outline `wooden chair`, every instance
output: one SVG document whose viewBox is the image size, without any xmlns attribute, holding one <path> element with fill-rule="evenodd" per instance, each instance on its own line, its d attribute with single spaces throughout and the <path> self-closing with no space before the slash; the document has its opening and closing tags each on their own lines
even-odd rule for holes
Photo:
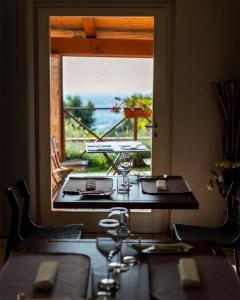
<svg viewBox="0 0 240 300">
<path fill-rule="evenodd" d="M 52 150 L 55 156 L 55 160 L 58 168 L 75 170 L 78 171 L 84 171 L 88 164 L 88 160 L 79 159 L 75 159 L 63 161 L 61 159 L 59 151 L 57 147 L 55 137 L 52 137 L 51 140 L 51 144 Z"/>
<path fill-rule="evenodd" d="M 12 213 L 5 257 L 5 262 L 8 258 L 11 250 L 16 249 L 19 245 L 21 241 L 29 239 L 29 240 L 34 239 L 44 240 L 45 239 L 71 239 L 78 240 L 81 238 L 83 231 L 83 224 L 58 225 L 54 226 L 46 227 L 42 227 L 35 224 L 31 219 L 29 207 L 30 207 L 30 194 L 27 186 L 24 180 L 20 180 L 15 184 L 11 185 L 7 190 L 7 194 L 9 199 L 10 204 Z"/>
<path fill-rule="evenodd" d="M 52 192 L 53 194 L 61 187 L 64 182 L 66 178 L 73 170 L 74 169 L 62 166 L 61 166 L 59 158 L 59 153 L 56 151 L 52 141 L 51 142 L 51 157 L 52 161 L 51 166 L 52 186 Z"/>
<path fill-rule="evenodd" d="M 223 224 L 216 228 L 178 224 L 173 224 L 173 237 L 178 240 L 182 240 L 189 241 L 193 240 L 204 241 L 214 241 L 219 245 L 224 248 L 230 248 L 234 249 L 235 260 L 236 264 L 236 268 L 238 275 L 240 275 L 239 260 L 240 237 L 238 219 L 238 213 L 236 213 L 236 207 L 238 207 L 239 200 L 236 199 L 237 192 L 239 187 L 239 182 L 232 182 L 232 183 L 227 195 L 227 216 L 225 221 Z"/>
</svg>

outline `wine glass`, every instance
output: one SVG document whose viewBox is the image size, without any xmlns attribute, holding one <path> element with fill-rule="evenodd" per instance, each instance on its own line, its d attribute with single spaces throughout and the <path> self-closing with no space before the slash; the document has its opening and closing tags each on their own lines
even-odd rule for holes
<svg viewBox="0 0 240 300">
<path fill-rule="evenodd" d="M 121 240 L 125 239 L 129 237 L 129 230 L 127 226 L 127 219 L 129 216 L 127 208 L 121 207 L 114 207 L 112 208 L 111 208 L 109 213 L 108 216 L 110 218 L 118 218 L 120 223 L 120 226 L 115 229 L 109 230 L 107 231 L 110 236 L 116 240 L 120 239 Z M 122 248 L 120 249 L 118 261 L 110 264 L 110 268 L 115 271 L 118 272 L 122 272 L 127 271 L 129 267 L 127 266 L 131 265 L 134 265 L 137 261 L 136 257 L 132 256 L 129 255 L 122 258 L 121 252 Z"/>
<path fill-rule="evenodd" d="M 129 189 L 129 183 L 128 185 L 127 175 L 130 171 L 132 167 L 133 163 L 133 158 L 127 153 L 121 153 L 118 160 L 117 165 L 117 169 L 119 174 L 121 174 L 123 179 L 122 188 L 119 188 L 118 191 L 120 193 L 128 193 Z"/>
<path fill-rule="evenodd" d="M 109 265 L 113 256 L 119 252 L 121 248 L 121 240 L 115 240 L 111 238 L 102 237 L 98 237 L 96 241 L 96 245 L 99 252 L 106 258 L 107 266 L 107 278 L 104 278 L 99 281 L 98 284 L 99 289 L 109 291 L 116 290 L 120 288 L 120 286 L 118 282 L 110 276 L 110 270 Z"/>
</svg>

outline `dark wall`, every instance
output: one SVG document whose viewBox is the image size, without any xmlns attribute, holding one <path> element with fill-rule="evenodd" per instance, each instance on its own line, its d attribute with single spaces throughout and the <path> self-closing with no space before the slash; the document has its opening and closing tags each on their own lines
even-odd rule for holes
<svg viewBox="0 0 240 300">
<path fill-rule="evenodd" d="M 2 139 L 3 133 L 3 119 L 2 121 L 3 115 L 3 72 L 0 72 L 0 120 L 0 140 L 1 138 L 0 147 L 0 228 L 3 223 L 2 221 L 3 219 L 3 211 L 1 203 L 2 202 L 3 186 L 3 179 L 4 175 L 3 170 L 3 145 L 4 143 Z M 3 47 L 1 46 L 0 49 L 0 70 L 3 70 Z M 2 45 L 3 45 L 3 22 L 0 22 L 0 45 Z M 3 16 L 3 3 L 4 2 L 0 1 L 0 20 L 2 20 Z"/>
<path fill-rule="evenodd" d="M 238 21 L 236 25 L 238 30 L 237 29 L 237 34 L 238 50 L 238 54 L 240 54 L 240 1 L 237 1 L 238 5 L 237 12 L 237 21 Z M 240 80 L 240 55 L 238 55 L 238 77 Z"/>
<path fill-rule="evenodd" d="M 8 229 L 9 213 L 9 205 L 5 195 L 6 187 L 20 178 L 28 178 L 28 140 L 27 129 L 28 125 L 27 118 L 27 75 L 27 62 L 26 58 L 27 54 L 26 48 L 25 3 L 28 1 L 14 0 L 1 0 L 2 10 L 1 24 L 2 28 L 1 41 L 1 46 L 2 69 L 1 79 L 2 84 L 1 97 L 1 126 L 3 127 L 0 134 L 1 140 L 1 168 L 0 172 L 1 180 L 0 211 L 0 235 L 5 235 Z"/>
<path fill-rule="evenodd" d="M 30 125 L 29 121 L 29 105 L 30 101 L 34 102 L 34 98 L 29 96 L 29 90 L 31 87 L 32 74 L 28 76 L 29 64 L 28 66 L 29 51 L 26 32 L 29 33 L 27 20 L 31 15 L 31 9 L 28 5 L 32 0 L 0 0 L 0 61 L 0 110 L 1 114 L 0 121 L 0 137 L 1 141 L 0 150 L 0 235 L 6 235 L 8 230 L 9 218 L 9 206 L 5 194 L 7 186 L 20 178 L 25 178 L 27 181 L 34 176 L 29 176 L 29 171 L 35 172 L 34 166 L 29 162 L 29 157 L 34 155 L 27 150 L 34 147 L 28 143 L 33 143 L 33 136 L 29 137 L 29 131 L 33 132 L 35 129 L 29 130 Z M 236 26 L 233 30 L 236 31 L 239 53 L 240 53 L 240 36 L 239 32 L 240 24 L 240 5 L 239 0 L 233 0 L 232 3 L 238 3 Z M 182 10 L 189 8 L 189 5 L 182 5 L 183 1 L 179 0 L 179 5 Z M 238 69 L 240 73 L 240 55 L 238 55 Z M 203 8 L 208 10 L 208 4 Z M 195 11 L 198 6 L 194 6 Z M 193 12 L 189 12 L 190 17 Z"/>
</svg>

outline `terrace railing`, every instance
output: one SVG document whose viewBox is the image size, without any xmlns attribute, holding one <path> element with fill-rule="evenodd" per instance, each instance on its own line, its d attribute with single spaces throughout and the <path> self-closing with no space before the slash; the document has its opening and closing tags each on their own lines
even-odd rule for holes
<svg viewBox="0 0 240 300">
<path fill-rule="evenodd" d="M 106 110 L 111 111 L 110 107 L 93 108 L 85 107 L 64 107 L 64 115 L 75 122 L 77 124 L 89 133 L 92 137 L 87 137 L 69 138 L 65 138 L 65 140 L 71 141 L 75 140 L 76 141 L 104 141 L 125 140 L 133 140 L 131 139 L 137 140 L 138 138 L 138 130 L 136 118 L 134 118 L 133 127 L 133 138 L 129 137 L 120 136 L 114 137 L 108 137 L 109 134 L 115 130 L 129 118 L 124 116 L 117 122 L 111 126 L 108 130 L 101 134 L 97 134 L 94 130 L 90 128 L 75 116 L 72 112 L 72 111 L 77 110 Z M 107 161 L 110 160 L 110 159 L 107 153 L 103 153 Z M 86 150 L 84 150 L 80 153 L 80 157 L 81 156 L 86 153 Z M 141 137 L 142 140 L 146 140 L 150 138 L 146 136 L 147 137 Z M 147 118 L 146 118 L 149 122 L 152 121 Z"/>
</svg>

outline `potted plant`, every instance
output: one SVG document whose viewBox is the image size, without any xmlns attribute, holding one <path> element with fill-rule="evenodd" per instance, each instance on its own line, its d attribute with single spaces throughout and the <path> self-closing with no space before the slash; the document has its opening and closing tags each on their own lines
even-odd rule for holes
<svg viewBox="0 0 240 300">
<path fill-rule="evenodd" d="M 231 184 L 234 180 L 240 179 L 240 161 L 237 161 L 233 162 L 226 158 L 225 158 L 220 161 L 218 161 L 215 163 L 213 168 L 211 168 L 210 173 L 209 184 L 208 182 L 207 188 L 211 191 L 215 185 L 217 186 L 218 190 L 223 197 L 225 197 L 226 196 Z"/>
<path fill-rule="evenodd" d="M 113 112 L 117 113 L 123 110 L 124 114 L 126 118 L 151 118 L 152 114 L 152 108 L 151 110 L 152 102 L 152 97 L 151 97 L 147 95 L 145 96 L 141 94 L 133 94 L 132 96 L 123 98 L 115 97 L 116 103 L 112 108 Z"/>
<path fill-rule="evenodd" d="M 226 196 L 231 184 L 235 180 L 240 180 L 240 80 L 233 80 L 223 81 L 213 83 L 212 86 L 216 100 L 216 103 L 219 117 L 222 142 L 222 159 L 216 162 L 210 172 L 209 182 L 207 187 L 210 191 L 216 185 L 221 195 L 225 197 Z"/>
</svg>

